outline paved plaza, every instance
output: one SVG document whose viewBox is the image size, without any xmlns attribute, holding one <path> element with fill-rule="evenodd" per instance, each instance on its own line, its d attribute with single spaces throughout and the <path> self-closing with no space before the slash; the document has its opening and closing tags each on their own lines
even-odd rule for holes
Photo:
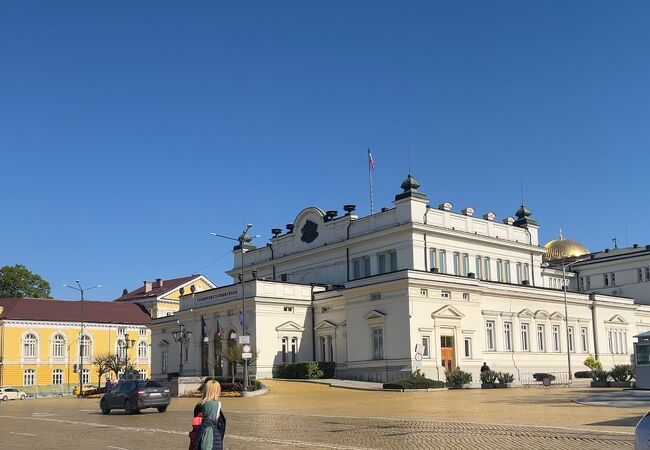
<svg viewBox="0 0 650 450">
<path fill-rule="evenodd" d="M 483 448 L 552 449 L 574 449 L 633 448 L 633 431 L 636 423 L 650 408 L 640 393 L 634 405 L 625 407 L 589 405 L 576 402 L 597 395 L 617 395 L 617 392 L 580 388 L 441 391 L 417 393 L 359 391 L 306 383 L 268 381 L 271 392 L 262 396 L 247 398 L 224 398 L 223 402 L 228 421 L 226 445 L 230 449 L 359 449 L 446 448 L 469 449 Z M 0 406 L 0 449 L 55 449 L 64 448 L 87 449 L 185 449 L 195 399 L 175 399 L 165 414 L 147 410 L 136 416 L 127 416 L 117 411 L 106 417 L 100 414 L 97 399 L 52 399 L 3 402 Z"/>
</svg>

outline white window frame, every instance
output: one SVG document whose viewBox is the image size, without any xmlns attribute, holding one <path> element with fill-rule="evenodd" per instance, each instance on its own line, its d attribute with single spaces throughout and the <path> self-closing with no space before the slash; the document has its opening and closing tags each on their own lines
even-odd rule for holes
<svg viewBox="0 0 650 450">
<path fill-rule="evenodd" d="M 81 376 L 81 383 L 84 385 L 90 384 L 90 369 L 85 369 L 85 367 L 82 371 Z"/>
<path fill-rule="evenodd" d="M 581 327 L 580 329 L 581 343 L 581 349 L 583 353 L 588 353 L 589 351 L 589 343 L 588 328 L 586 327 Z"/>
<path fill-rule="evenodd" d="M 167 373 L 168 369 L 168 352 L 169 351 L 165 350 L 161 352 L 161 372 L 163 373 Z"/>
<path fill-rule="evenodd" d="M 423 335 L 421 338 L 422 344 L 424 348 L 422 356 L 425 358 L 430 358 L 430 347 L 431 337 L 428 335 Z"/>
<path fill-rule="evenodd" d="M 490 257 L 484 257 L 484 279 L 488 281 L 491 281 L 491 266 Z"/>
<path fill-rule="evenodd" d="M 531 351 L 530 344 L 530 323 L 526 322 L 520 324 L 520 328 L 522 344 L 522 351 L 529 352 Z"/>
<path fill-rule="evenodd" d="M 553 352 L 561 352 L 561 343 L 560 330 L 560 326 L 558 325 L 552 325 L 552 336 Z"/>
<path fill-rule="evenodd" d="M 537 344 L 537 348 L 538 352 L 546 352 L 546 345 L 545 325 L 543 324 L 537 324 L 536 328 Z"/>
<path fill-rule="evenodd" d="M 35 333 L 27 333 L 23 339 L 23 357 L 33 359 L 37 358 L 38 354 L 38 349 L 39 339 Z"/>
<path fill-rule="evenodd" d="M 502 282 L 504 281 L 503 264 L 503 260 L 501 259 L 497 259 L 496 263 L 497 275 L 497 280 L 498 282 Z"/>
<path fill-rule="evenodd" d="M 483 279 L 483 260 L 481 256 L 480 255 L 476 255 L 475 259 L 476 271 L 475 275 L 477 279 Z"/>
<path fill-rule="evenodd" d="M 570 352 L 575 353 L 575 331 L 573 326 L 568 326 L 569 341 L 568 343 Z"/>
<path fill-rule="evenodd" d="M 464 340 L 464 352 L 465 358 L 471 359 L 472 357 L 472 338 L 470 337 L 465 337 Z"/>
<path fill-rule="evenodd" d="M 52 373 L 52 384 L 55 385 L 61 385 L 63 384 L 64 376 L 64 371 L 61 369 L 54 369 Z"/>
<path fill-rule="evenodd" d="M 461 265 L 460 254 L 459 252 L 455 252 L 454 251 L 453 256 L 454 275 L 461 275 Z"/>
<path fill-rule="evenodd" d="M 137 354 L 139 359 L 144 359 L 148 358 L 148 343 L 145 341 L 141 341 L 138 343 L 138 347 Z"/>
<path fill-rule="evenodd" d="M 486 351 L 492 351 L 490 352 L 496 351 L 495 326 L 495 320 L 485 320 L 486 336 Z"/>
<path fill-rule="evenodd" d="M 34 386 L 36 383 L 36 371 L 33 369 L 25 369 L 23 373 L 23 386 Z"/>
<path fill-rule="evenodd" d="M 52 340 L 52 358 L 62 359 L 66 357 L 66 340 L 65 336 L 60 333 L 56 333 Z"/>
<path fill-rule="evenodd" d="M 438 268 L 438 262 L 437 257 L 438 253 L 436 248 L 430 248 L 429 254 L 430 260 L 430 270 L 433 269 Z"/>
<path fill-rule="evenodd" d="M 446 250 L 440 248 L 439 253 L 439 273 L 447 274 L 446 254 Z"/>
<path fill-rule="evenodd" d="M 503 323 L 504 329 L 504 343 L 505 351 L 513 352 L 513 339 L 512 330 L 513 326 L 512 322 L 505 322 Z"/>
<path fill-rule="evenodd" d="M 383 335 L 384 329 L 382 325 L 377 327 L 371 327 L 372 351 L 372 360 L 380 360 L 384 359 L 384 342 Z"/>
</svg>

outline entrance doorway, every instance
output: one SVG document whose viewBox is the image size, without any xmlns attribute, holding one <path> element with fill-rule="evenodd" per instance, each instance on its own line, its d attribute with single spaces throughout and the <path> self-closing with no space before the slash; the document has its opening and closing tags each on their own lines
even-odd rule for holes
<svg viewBox="0 0 650 450">
<path fill-rule="evenodd" d="M 454 346 L 454 336 L 440 336 L 441 358 L 441 362 L 446 371 L 450 371 L 456 368 L 456 364 Z"/>
</svg>

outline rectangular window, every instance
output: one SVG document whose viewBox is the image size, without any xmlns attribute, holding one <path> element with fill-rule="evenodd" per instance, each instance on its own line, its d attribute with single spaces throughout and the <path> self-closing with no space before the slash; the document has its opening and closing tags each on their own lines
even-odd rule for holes
<svg viewBox="0 0 650 450">
<path fill-rule="evenodd" d="M 147 329 L 145 328 L 141 328 L 139 331 L 140 337 L 146 338 L 147 334 Z"/>
<path fill-rule="evenodd" d="M 553 325 L 552 328 L 553 349 L 554 352 L 559 352 L 561 351 L 560 346 L 560 327 L 557 325 Z"/>
<path fill-rule="evenodd" d="M 497 259 L 496 265 L 497 264 L 496 268 L 497 272 L 497 280 L 498 282 L 502 282 L 504 281 L 503 274 L 503 263 L 501 259 Z"/>
<path fill-rule="evenodd" d="M 529 325 L 530 324 L 524 323 L 522 323 L 521 326 L 522 351 L 530 351 Z"/>
<path fill-rule="evenodd" d="M 495 322 L 493 321 L 486 321 L 486 350 L 491 351 L 495 351 L 495 337 L 494 333 L 495 329 Z"/>
<path fill-rule="evenodd" d="M 516 278 L 517 284 L 521 284 L 522 280 L 522 264 L 520 263 L 516 263 Z"/>
<path fill-rule="evenodd" d="M 88 369 L 83 369 L 81 378 L 82 380 L 82 384 L 89 384 L 90 382 L 90 370 Z"/>
<path fill-rule="evenodd" d="M 52 384 L 57 385 L 62 385 L 63 383 L 63 370 L 59 369 L 57 369 L 53 371 Z"/>
<path fill-rule="evenodd" d="M 650 281 L 650 267 L 646 267 L 645 270 L 645 280 L 646 282 Z"/>
<path fill-rule="evenodd" d="M 24 371 L 24 386 L 33 386 L 35 383 L 35 371 L 32 369 L 28 369 Z"/>
<path fill-rule="evenodd" d="M 463 253 L 463 271 L 462 275 L 467 276 L 470 272 L 470 266 L 469 255 L 465 253 L 464 255 Z"/>
<path fill-rule="evenodd" d="M 328 361 L 333 362 L 334 360 L 334 349 L 333 338 L 331 335 L 327 336 L 328 352 Z M 295 345 L 294 343 L 294 347 L 295 349 Z"/>
<path fill-rule="evenodd" d="M 118 336 L 124 336 L 124 335 L 126 331 L 125 327 L 118 327 Z"/>
<path fill-rule="evenodd" d="M 580 291 L 584 291 L 585 289 L 585 281 L 584 277 L 580 277 L 579 280 L 579 289 Z"/>
<path fill-rule="evenodd" d="M 512 351 L 513 349 L 512 334 L 512 323 L 510 322 L 504 322 L 504 340 L 505 350 L 508 351 Z"/>
<path fill-rule="evenodd" d="M 360 269 L 361 265 L 360 259 L 354 259 L 353 262 L 353 279 L 358 279 L 361 277 L 361 273 Z"/>
<path fill-rule="evenodd" d="M 611 281 L 611 286 L 616 286 L 616 284 L 615 273 L 611 273 L 610 275 Z"/>
<path fill-rule="evenodd" d="M 371 276 L 371 262 L 370 257 L 366 257 L 363 257 L 363 271 L 364 269 L 363 276 L 366 277 Z"/>
<path fill-rule="evenodd" d="M 589 352 L 588 339 L 588 331 L 586 327 L 581 327 L 580 334 L 581 332 L 581 351 L 585 353 Z"/>
<path fill-rule="evenodd" d="M 609 275 L 606 273 L 604 273 L 603 276 L 604 283 L 604 287 L 608 287 L 609 285 Z"/>
<path fill-rule="evenodd" d="M 627 336 L 626 332 L 623 332 L 623 345 L 624 353 L 626 354 L 628 353 L 627 346 Z"/>
<path fill-rule="evenodd" d="M 568 329 L 569 342 L 568 343 L 570 352 L 575 352 L 574 339 L 574 328 L 573 326 L 569 326 Z"/>
<path fill-rule="evenodd" d="M 441 294 L 441 298 L 444 299 L 450 299 L 451 297 L 451 293 L 448 291 L 442 291 Z"/>
<path fill-rule="evenodd" d="M 588 291 L 591 287 L 590 278 L 590 276 L 587 276 L 585 278 L 586 284 L 586 288 Z"/>
<path fill-rule="evenodd" d="M 482 272 L 482 257 L 480 256 L 476 256 L 476 271 L 475 275 L 477 279 L 483 279 Z"/>
<path fill-rule="evenodd" d="M 437 256 L 437 252 L 435 248 L 431 248 L 430 251 L 430 269 L 434 269 L 438 267 Z"/>
<path fill-rule="evenodd" d="M 640 267 L 637 271 L 637 282 L 639 282 L 639 283 L 643 281 L 643 271 Z"/>
<path fill-rule="evenodd" d="M 454 271 L 454 275 L 459 275 L 461 274 L 460 261 L 460 255 L 458 252 L 454 252 L 453 257 Z"/>
<path fill-rule="evenodd" d="M 466 358 L 471 358 L 472 356 L 472 349 L 471 338 L 465 338 L 464 341 L 464 353 Z"/>
<path fill-rule="evenodd" d="M 378 254 L 377 258 L 378 268 L 378 274 L 381 274 L 386 273 L 386 254 L 384 253 L 380 253 L 382 254 Z"/>
<path fill-rule="evenodd" d="M 511 281 L 511 266 L 510 261 L 506 261 L 505 264 L 505 282 L 510 283 Z"/>
<path fill-rule="evenodd" d="M 321 336 L 320 338 L 321 356 L 321 361 L 327 361 L 326 357 L 327 345 L 326 338 L 325 336 Z"/>
<path fill-rule="evenodd" d="M 373 359 L 383 359 L 383 328 L 372 328 L 373 350 Z"/>
<path fill-rule="evenodd" d="M 608 349 L 609 353 L 613 353 L 613 345 L 612 332 L 610 331 L 609 330 L 607 334 L 608 338 Z"/>
<path fill-rule="evenodd" d="M 530 279 L 529 268 L 529 264 L 524 264 L 523 280 L 525 281 L 529 281 Z"/>
<path fill-rule="evenodd" d="M 541 352 L 545 352 L 545 325 L 538 325 L 537 328 L 537 343 L 538 351 Z"/>
<path fill-rule="evenodd" d="M 294 307 L 290 307 L 286 306 L 283 308 L 284 312 L 294 312 Z"/>
<path fill-rule="evenodd" d="M 447 273 L 446 260 L 446 250 L 440 250 L 439 253 L 439 272 L 442 273 L 446 274 Z"/>
<path fill-rule="evenodd" d="M 161 372 L 163 373 L 167 373 L 168 363 L 168 353 L 167 351 L 163 351 L 161 355 Z"/>
<path fill-rule="evenodd" d="M 370 300 L 373 301 L 381 300 L 382 296 L 381 293 L 374 293 L 370 295 Z"/>
<path fill-rule="evenodd" d="M 424 348 L 423 357 L 429 358 L 430 356 L 429 350 L 430 344 L 429 346 L 430 341 L 430 337 L 428 336 L 423 336 L 422 339 L 422 344 Z"/>
<path fill-rule="evenodd" d="M 281 339 L 281 344 L 282 362 L 285 363 L 287 362 L 288 348 L 288 339 L 285 337 Z M 322 361 L 324 357 L 324 352 L 322 352 L 321 355 Z"/>
<path fill-rule="evenodd" d="M 491 275 L 490 258 L 485 256 L 484 261 L 484 279 L 488 281 L 491 281 Z"/>
<path fill-rule="evenodd" d="M 298 360 L 296 358 L 297 348 L 297 338 L 295 337 L 294 336 L 291 340 L 291 362 L 294 363 Z"/>
<path fill-rule="evenodd" d="M 391 251 L 390 253 L 389 251 L 390 259 L 390 268 L 391 272 L 394 272 L 398 270 L 397 253 L 396 251 Z"/>
</svg>

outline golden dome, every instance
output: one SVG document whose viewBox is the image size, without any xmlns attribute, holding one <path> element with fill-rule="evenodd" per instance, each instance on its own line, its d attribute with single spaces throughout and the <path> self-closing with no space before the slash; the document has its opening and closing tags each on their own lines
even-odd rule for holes
<svg viewBox="0 0 650 450">
<path fill-rule="evenodd" d="M 543 259 L 550 261 L 555 261 L 563 259 L 574 259 L 591 253 L 585 246 L 574 240 L 566 239 L 561 235 L 558 239 L 545 244 L 546 254 Z"/>
</svg>

